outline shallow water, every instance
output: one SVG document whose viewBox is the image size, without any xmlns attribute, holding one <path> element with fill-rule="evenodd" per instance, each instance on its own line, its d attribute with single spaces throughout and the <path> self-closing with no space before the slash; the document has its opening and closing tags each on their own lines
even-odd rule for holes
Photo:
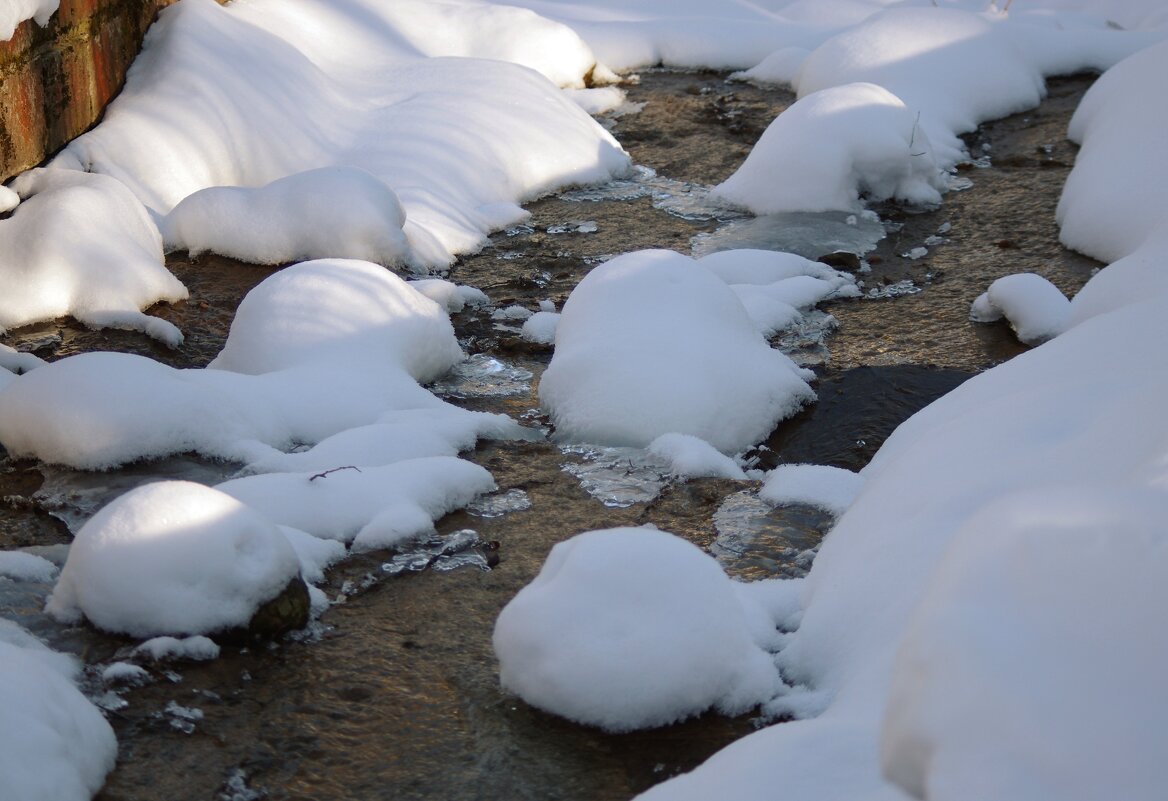
<svg viewBox="0 0 1168 801">
<path fill-rule="evenodd" d="M 489 639 L 500 608 L 536 574 L 551 546 L 578 532 L 609 526 L 654 524 L 710 549 L 732 574 L 746 578 L 804 573 L 831 518 L 803 507 L 773 510 L 757 501 L 754 482 L 671 480 L 643 454 L 564 448 L 541 441 L 482 444 L 468 457 L 490 469 L 501 490 L 438 523 L 438 536 L 405 552 L 358 555 L 333 570 L 324 589 L 335 602 L 310 635 L 259 648 L 225 647 L 220 659 L 208 663 L 145 664 L 152 681 L 138 689 L 109 688 L 95 678 L 99 666 L 127 657 L 129 641 L 53 624 L 37 612 L 49 586 L 0 580 L 0 607 L 58 645 L 85 655 L 94 666 L 89 687 L 109 704 L 121 745 L 119 764 L 99 797 L 105 801 L 176 799 L 624 799 L 699 762 L 755 727 L 751 719 L 711 716 L 654 731 L 612 736 L 547 715 L 500 691 Z M 496 308 L 562 301 L 585 273 L 614 254 L 651 246 L 687 252 L 730 242 L 770 245 L 824 237 L 799 246 L 812 257 L 841 248 L 826 223 L 864 237 L 845 244 L 864 253 L 867 299 L 832 302 L 777 344 L 817 370 L 819 402 L 784 424 L 751 457 L 762 469 L 786 462 L 817 462 L 859 470 L 901 420 L 977 372 L 1023 351 L 1004 326 L 969 323 L 968 304 L 997 276 L 1026 270 L 1041 272 L 1066 291 L 1077 289 L 1097 264 L 1060 249 L 1052 212 L 1075 149 L 1062 139 L 1068 114 L 1090 80 L 1054 81 L 1041 109 L 986 126 L 969 139 L 975 153 L 988 144 L 991 166 L 968 169 L 973 185 L 932 211 L 877 207 L 882 221 L 817 218 L 801 229 L 745 219 L 707 204 L 706 189 L 731 174 L 769 121 L 794 99 L 789 93 L 724 82 L 722 74 L 647 71 L 629 97 L 645 108 L 610 125 L 643 170 L 628 183 L 530 203 L 531 220 L 495 235 L 485 249 L 455 265 L 450 278 L 488 291 Z M 174 352 L 131 332 L 91 332 L 66 320 L 27 328 L 2 339 L 52 359 L 96 347 L 140 352 L 180 366 L 204 366 L 222 346 L 237 300 L 271 271 L 212 256 L 191 259 L 175 253 L 168 264 L 192 290 L 189 302 L 150 310 L 182 326 L 188 341 Z M 78 474 L 0 459 L 0 547 L 64 545 L 73 529 L 108 497 L 158 476 L 218 482 L 234 468 L 182 457 L 106 474 Z M 516 320 L 494 320 L 489 310 L 469 309 L 453 317 L 458 335 L 473 358 L 435 388 L 466 408 L 503 412 L 539 427 L 537 388 L 551 349 L 522 341 Z"/>
</svg>

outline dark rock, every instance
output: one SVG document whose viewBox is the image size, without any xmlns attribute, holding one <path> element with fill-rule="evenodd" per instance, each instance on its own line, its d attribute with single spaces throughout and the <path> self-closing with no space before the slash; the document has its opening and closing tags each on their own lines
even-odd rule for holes
<svg viewBox="0 0 1168 801">
<path fill-rule="evenodd" d="M 853 272 L 858 271 L 861 265 L 860 257 L 857 254 L 845 251 L 835 251 L 835 252 L 819 256 L 817 261 L 835 268 Z"/>
<path fill-rule="evenodd" d="M 251 619 L 246 628 L 241 627 L 215 635 L 215 639 L 231 644 L 243 645 L 254 642 L 272 640 L 290 631 L 304 627 L 308 622 L 310 614 L 310 600 L 307 585 L 300 576 L 296 575 L 276 597 L 260 606 Z"/>
</svg>

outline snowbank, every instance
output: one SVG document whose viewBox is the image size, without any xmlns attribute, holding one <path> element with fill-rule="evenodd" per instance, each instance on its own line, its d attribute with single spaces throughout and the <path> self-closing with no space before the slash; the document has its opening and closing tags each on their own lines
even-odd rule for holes
<svg viewBox="0 0 1168 801">
<path fill-rule="evenodd" d="M 48 24 L 49 20 L 58 8 L 60 0 L 7 0 L 5 6 L 0 9 L 0 41 L 6 41 L 11 39 L 18 25 L 28 19 L 32 19 L 42 27 Z"/>
<path fill-rule="evenodd" d="M 144 485 L 115 499 L 84 525 L 75 538 L 57 584 L 46 605 L 46 611 L 60 622 L 77 622 L 83 617 L 101 629 L 142 638 L 158 635 L 204 634 L 247 625 L 257 608 L 276 597 L 299 572 L 300 560 L 286 538 L 273 524 L 225 493 L 192 482 L 169 481 Z"/>
<path fill-rule="evenodd" d="M 570 30 L 522 10 L 474 2 L 373 2 L 369 0 L 265 0 L 222 7 L 211 0 L 186 0 L 161 12 L 120 96 L 110 105 L 100 126 L 70 143 L 54 164 L 115 175 L 149 208 L 164 216 L 191 194 L 212 187 L 259 187 L 313 169 L 349 166 L 364 169 L 396 194 L 406 214 L 407 260 L 419 266 L 447 266 L 457 254 L 480 248 L 487 232 L 525 217 L 517 203 L 567 184 L 601 181 L 628 168 L 628 158 L 609 134 L 541 74 L 506 60 L 540 66 L 558 83 L 580 84 L 595 60 Z M 214 229 L 226 196 L 250 209 L 273 202 L 269 193 L 218 192 L 181 212 L 183 227 L 201 249 L 230 250 L 238 226 Z M 299 231 L 301 247 L 320 254 L 335 237 L 311 215 L 321 208 L 346 206 L 344 185 L 317 183 L 311 201 L 277 203 L 283 211 L 296 213 L 276 226 L 281 234 Z"/>
<path fill-rule="evenodd" d="M 918 114 L 886 89 L 871 83 L 848 83 L 806 95 L 781 114 L 768 127 L 741 167 L 712 192 L 712 196 L 744 207 L 759 215 L 790 211 L 859 210 L 860 195 L 872 200 L 894 198 L 917 204 L 938 204 L 948 179 L 941 172 Z"/>
<path fill-rule="evenodd" d="M 559 440 L 601 444 L 645 446 L 662 434 L 681 433 L 699 437 L 725 453 L 735 453 L 764 438 L 778 422 L 815 398 L 805 380 L 811 376 L 766 344 L 735 294 L 718 278 L 692 259 L 670 251 L 643 251 L 620 256 L 595 268 L 579 283 L 564 305 L 556 335 L 555 354 L 538 387 L 542 407 L 550 414 Z"/>
<path fill-rule="evenodd" d="M 771 697 L 779 683 L 770 655 L 755 644 L 733 584 L 713 559 L 693 545 L 669 533 L 648 529 L 627 528 L 588 532 L 554 546 L 538 576 L 503 609 L 496 623 L 493 641 L 503 686 L 538 708 L 614 732 L 669 724 L 714 707 L 726 714 L 739 714 Z"/>
<path fill-rule="evenodd" d="M 4 777 L 5 796 L 22 801 L 88 801 L 101 787 L 108 772 L 114 768 L 117 746 L 113 731 L 100 712 L 81 693 L 74 684 L 78 666 L 72 658 L 52 651 L 14 624 L 0 620 L 0 706 L 4 711 L 3 723 L 0 727 L 0 776 Z"/>
<path fill-rule="evenodd" d="M 881 748 L 886 775 L 918 798 L 1060 799 L 1078 801 L 1112 797 L 1152 800 L 1168 786 L 1168 767 L 1163 758 L 1164 697 L 1162 668 L 1168 658 L 1168 636 L 1160 620 L 1168 598 L 1168 538 L 1163 525 L 1168 505 L 1162 486 L 1154 490 L 1116 484 L 1096 483 L 1019 493 L 986 508 L 958 531 L 921 601 L 898 651 Z"/>
<path fill-rule="evenodd" d="M 1163 181 L 1168 172 L 1168 157 L 1159 134 L 1168 124 L 1168 103 L 1162 90 L 1162 78 L 1168 68 L 1168 42 L 1142 50 L 1103 74 L 1087 92 L 1071 120 L 1067 136 L 1082 145 L 1056 211 L 1062 244 L 1108 263 L 1136 251 L 1153 232 L 1164 224 L 1164 205 L 1167 194 Z"/>
<path fill-rule="evenodd" d="M 163 265 L 162 241 L 156 227 L 135 197 L 118 180 L 69 170 L 37 169 L 21 174 L 11 185 L 23 199 L 9 218 L 0 220 L 0 330 L 68 315 L 93 328 L 111 327 L 140 330 L 174 347 L 182 342 L 182 334 L 170 322 L 143 314 L 140 310 L 158 301 L 175 302 L 187 298 L 187 290 Z"/>
</svg>

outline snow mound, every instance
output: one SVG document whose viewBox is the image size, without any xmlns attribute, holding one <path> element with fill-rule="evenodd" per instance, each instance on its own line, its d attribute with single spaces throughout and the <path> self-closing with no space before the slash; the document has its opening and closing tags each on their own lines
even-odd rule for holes
<svg viewBox="0 0 1168 801">
<path fill-rule="evenodd" d="M 458 285 L 444 279 L 434 278 L 410 280 L 409 285 L 419 292 L 437 303 L 448 312 L 453 314 L 461 311 L 468 306 L 474 307 L 487 306 L 490 302 L 488 296 L 480 290 L 474 287 L 463 285 Z"/>
<path fill-rule="evenodd" d="M 779 465 L 768 474 L 765 484 L 759 491 L 759 498 L 774 505 L 803 504 L 818 507 L 838 517 L 846 512 L 863 486 L 864 480 L 862 476 L 849 470 L 823 465 L 801 464 Z"/>
<path fill-rule="evenodd" d="M 0 367 L 13 373 L 22 374 L 43 365 L 45 362 L 34 354 L 19 352 L 7 345 L 0 344 Z"/>
<path fill-rule="evenodd" d="M 360 362 L 372 368 L 390 364 L 399 366 L 421 383 L 438 377 L 464 358 L 445 310 L 388 270 L 367 262 L 338 259 L 325 259 L 295 264 L 265 279 L 245 296 L 231 325 L 228 340 L 210 368 L 250 374 L 267 373 L 310 362 Z"/>
<path fill-rule="evenodd" d="M 214 641 L 205 636 L 199 635 L 179 638 L 165 635 L 147 639 L 135 647 L 131 653 L 136 657 L 144 657 L 156 661 L 180 660 L 199 661 L 209 661 L 219 658 L 220 648 Z"/>
<path fill-rule="evenodd" d="M 981 121 L 1002 117 L 1037 105 L 1045 94 L 1043 76 L 1011 36 L 983 16 L 952 8 L 898 8 L 882 12 L 826 41 L 804 60 L 796 86 L 801 100 L 825 89 L 861 82 L 876 84 L 895 96 L 910 120 L 921 118 L 913 152 L 920 152 L 922 142 L 931 142 L 937 162 L 945 168 L 960 160 L 965 149 L 957 135 L 974 129 Z"/>
<path fill-rule="evenodd" d="M 521 336 L 525 340 L 539 344 L 554 344 L 556 333 L 560 318 L 560 314 L 553 311 L 540 311 L 535 313 L 529 318 L 525 320 L 521 330 Z"/>
<path fill-rule="evenodd" d="M 810 374 L 767 345 L 733 291 L 696 261 L 671 251 L 646 251 L 625 254 L 597 267 L 582 280 L 566 301 L 557 330 L 555 354 L 539 385 L 541 405 L 550 414 L 559 440 L 644 447 L 663 433 L 681 433 L 699 437 L 725 453 L 736 453 L 765 437 L 778 422 L 815 398 L 806 381 Z"/>
<path fill-rule="evenodd" d="M 714 707 L 725 714 L 738 714 L 770 698 L 779 683 L 770 655 L 755 645 L 732 582 L 712 558 L 684 540 L 662 531 L 626 528 L 587 532 L 555 545 L 539 575 L 502 610 L 496 623 L 493 640 L 503 686 L 533 705 L 576 721 L 616 732 L 665 725 Z"/>
<path fill-rule="evenodd" d="M 489 472 L 477 465 L 449 456 L 435 456 L 364 468 L 337 465 L 326 474 L 276 473 L 243 477 L 220 484 L 217 489 L 245 503 L 272 522 L 296 528 L 319 537 L 351 543 L 356 551 L 389 547 L 413 537 L 434 532 L 433 521 L 445 514 L 466 505 L 479 495 L 497 488 Z"/>
<path fill-rule="evenodd" d="M 113 769 L 117 752 L 115 735 L 103 716 L 82 694 L 73 683 L 78 667 L 71 658 L 50 650 L 25 631 L 7 621 L 0 621 L 0 706 L 4 711 L 4 720 L 0 730 L 0 774 L 4 779 L 4 797 L 26 801 L 88 801 L 101 787 L 108 772 Z"/>
<path fill-rule="evenodd" d="M 78 622 L 83 616 L 100 629 L 140 637 L 180 634 L 204 634 L 246 625 L 260 605 L 276 597 L 299 572 L 299 559 L 285 537 L 273 524 L 223 492 L 190 482 L 169 481 L 143 485 L 121 496 L 99 511 L 77 534 L 59 580 L 45 607 L 47 612 L 61 622 Z"/>
<path fill-rule="evenodd" d="M 184 339 L 175 325 L 140 310 L 158 301 L 176 302 L 189 296 L 186 289 L 163 265 L 162 241 L 157 229 L 144 208 L 124 185 L 110 177 L 56 169 L 36 169 L 24 173 L 11 183 L 23 199 L 8 219 L 0 219 L 0 330 L 68 315 L 93 328 L 122 328 L 141 331 L 173 347 Z"/>
<path fill-rule="evenodd" d="M 893 198 L 919 204 L 938 204 L 947 182 L 935 159 L 927 136 L 918 123 L 917 114 L 889 90 L 871 83 L 849 83 L 804 96 L 771 123 L 740 168 L 712 191 L 711 196 L 744 207 L 759 215 L 793 211 L 858 210 L 861 194 L 875 201 Z"/>
<path fill-rule="evenodd" d="M 656 438 L 648 446 L 649 453 L 662 459 L 668 464 L 671 472 L 675 475 L 689 478 L 710 477 L 745 480 L 746 476 L 741 467 L 731 458 L 720 452 L 703 440 L 690 435 L 674 433 L 667 433 Z"/>
<path fill-rule="evenodd" d="M 1028 345 L 1037 345 L 1056 336 L 1065 329 L 1071 309 L 1070 303 L 1058 288 L 1041 276 L 1031 273 L 1023 273 L 1006 276 L 995 280 L 986 292 L 979 296 L 971 306 L 970 319 L 976 322 L 987 323 L 1006 318 L 1020 341 Z"/>
<path fill-rule="evenodd" d="M 395 193 L 379 179 L 356 167 L 328 167 L 293 174 L 257 188 L 227 186 L 202 189 L 184 198 L 159 224 L 166 246 L 172 250 L 187 250 L 194 256 L 207 250 L 256 264 L 279 264 L 302 260 L 334 257 L 367 261 L 389 266 L 408 261 L 408 245 L 402 229 L 406 218 Z"/>
<path fill-rule="evenodd" d="M 1165 492 L 1104 484 L 1024 492 L 987 508 L 961 528 L 932 579 L 900 646 L 880 745 L 886 775 L 917 798 L 933 797 L 946 787 L 945 798 L 1056 799 L 1080 801 L 1116 796 L 1147 801 L 1161 797 L 1168 780 L 1162 745 L 1168 698 L 1163 691 L 1163 666 L 1168 658 L 1168 637 L 1160 617 L 1168 602 L 1168 539 L 1163 524 L 1168 508 Z M 1084 648 L 1084 632 L 1090 632 L 1090 646 Z"/>
</svg>

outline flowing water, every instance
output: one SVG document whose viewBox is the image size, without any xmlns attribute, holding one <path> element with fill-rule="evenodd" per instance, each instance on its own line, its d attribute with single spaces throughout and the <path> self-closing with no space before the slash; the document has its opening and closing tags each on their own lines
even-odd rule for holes
<svg viewBox="0 0 1168 801">
<path fill-rule="evenodd" d="M 552 545 L 582 530 L 651 523 L 708 548 L 731 574 L 747 579 L 804 575 L 832 519 L 811 508 L 770 509 L 756 498 L 757 483 L 707 479 L 679 483 L 642 451 L 559 446 L 542 441 L 481 444 L 469 457 L 492 471 L 501 490 L 438 522 L 438 536 L 405 552 L 356 555 L 332 571 L 324 589 L 335 603 L 310 630 L 267 647 L 224 647 L 220 659 L 145 665 L 149 679 L 135 687 L 100 680 L 103 666 L 129 659 L 132 642 L 53 624 L 38 612 L 51 585 L 0 579 L 1 612 L 89 662 L 88 689 L 105 707 L 122 743 L 119 761 L 99 799 L 447 799 L 624 799 L 699 762 L 758 725 L 749 715 L 733 719 L 710 715 L 658 730 L 613 736 L 541 713 L 500 690 L 489 638 L 499 609 L 535 575 Z M 726 83 L 722 74 L 647 71 L 628 93 L 643 109 L 608 123 L 642 169 L 627 180 L 531 202 L 531 220 L 496 234 L 486 248 L 456 264 L 450 277 L 488 292 L 496 309 L 562 302 L 592 266 L 622 252 L 658 246 L 698 254 L 728 247 L 785 247 L 859 271 L 866 297 L 830 303 L 775 343 L 818 372 L 819 402 L 781 427 L 749 456 L 762 469 L 786 462 L 816 462 L 859 470 L 900 421 L 971 376 L 1024 350 L 1004 327 L 969 323 L 968 305 L 995 277 L 1021 271 L 1039 272 L 1070 293 L 1099 265 L 1059 247 L 1053 209 L 1075 152 L 1064 136 L 1066 121 L 1090 78 L 1056 80 L 1042 108 L 985 126 L 967 140 L 978 159 L 957 176 L 968 186 L 931 211 L 877 205 L 874 215 L 800 215 L 756 220 L 708 202 L 707 189 L 734 171 L 768 123 L 794 99 L 787 91 Z M 0 548 L 28 547 L 59 562 L 76 527 L 107 499 L 143 481 L 180 477 L 214 483 L 234 468 L 183 456 L 98 475 L 52 469 L 30 462 L 0 461 Z M 178 323 L 188 338 L 173 352 L 131 332 L 92 332 L 65 320 L 14 331 L 2 341 L 53 359 L 92 348 L 140 352 L 179 366 L 203 366 L 219 351 L 241 294 L 273 271 L 217 257 L 173 255 L 167 263 L 191 289 L 190 301 L 150 311 Z M 517 316 L 470 308 L 454 317 L 457 333 L 472 359 L 433 389 L 463 407 L 508 413 L 538 426 L 538 382 L 552 349 L 521 340 Z"/>
</svg>

